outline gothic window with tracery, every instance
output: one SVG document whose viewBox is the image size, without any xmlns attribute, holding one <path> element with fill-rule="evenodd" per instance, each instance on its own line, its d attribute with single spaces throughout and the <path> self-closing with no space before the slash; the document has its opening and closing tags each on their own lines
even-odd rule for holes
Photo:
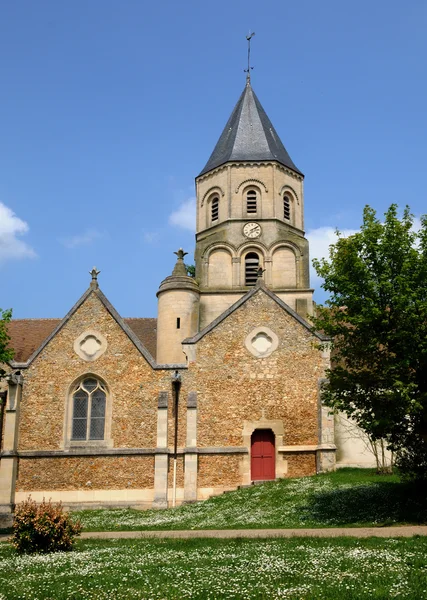
<svg viewBox="0 0 427 600">
<path fill-rule="evenodd" d="M 97 379 L 93 377 L 87 377 L 80 382 L 74 389 L 72 396 L 72 422 L 71 441 L 104 440 L 105 430 L 106 407 L 107 391 L 105 385 Z"/>
</svg>

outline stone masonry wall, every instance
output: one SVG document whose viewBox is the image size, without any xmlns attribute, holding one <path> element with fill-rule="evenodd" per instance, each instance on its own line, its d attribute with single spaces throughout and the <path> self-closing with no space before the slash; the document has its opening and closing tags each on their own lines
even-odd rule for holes
<svg viewBox="0 0 427 600">
<path fill-rule="evenodd" d="M 305 328 L 264 293 L 259 291 L 197 344 L 196 362 L 190 363 L 189 373 L 185 376 L 194 378 L 194 389 L 198 389 L 198 445 L 203 446 L 243 446 L 242 432 L 244 421 L 255 421 L 262 418 L 283 420 L 284 429 L 283 444 L 288 445 L 316 445 L 318 441 L 318 379 L 323 376 L 324 366 L 321 352 L 314 347 L 318 340 Z M 263 325 L 269 327 L 279 338 L 278 349 L 266 358 L 256 358 L 245 348 L 245 338 L 253 329 Z"/>
<path fill-rule="evenodd" d="M 154 481 L 154 456 L 125 456 L 121 457 L 83 457 L 20 459 L 19 476 L 17 487 L 17 491 L 59 490 L 88 489 L 131 489 L 152 488 Z"/>
<path fill-rule="evenodd" d="M 94 374 L 106 382 L 111 399 L 111 439 L 113 448 L 155 448 L 157 443 L 157 401 L 159 391 L 171 391 L 171 371 L 157 371 L 153 369 L 100 301 L 96 294 L 91 294 L 24 373 L 24 382 L 20 413 L 19 451 L 61 451 L 64 447 L 66 435 L 66 414 L 72 383 L 87 374 Z M 152 488 L 154 480 L 154 456 L 79 456 L 81 457 L 20 458 L 17 490 L 87 489 L 87 481 L 91 482 L 92 489 Z M 108 345 L 105 353 L 93 362 L 87 362 L 76 354 L 73 347 L 75 339 L 88 329 L 95 330 L 105 337 Z"/>
<path fill-rule="evenodd" d="M 24 374 L 24 378 L 19 437 L 19 450 L 58 450 L 64 447 L 64 423 L 66 407 L 71 385 L 81 376 L 93 373 L 105 381 L 112 398 L 112 422 L 111 435 L 114 447 L 156 447 L 157 407 L 158 392 L 162 389 L 170 390 L 170 372 L 154 371 L 96 296 L 92 294 L 44 349 Z M 107 339 L 108 345 L 106 352 L 93 362 L 86 362 L 75 353 L 73 347 L 75 339 L 87 329 L 93 329 L 99 332 Z"/>
<path fill-rule="evenodd" d="M 198 484 L 200 488 L 207 487 L 212 487 L 217 488 L 229 486 L 236 486 L 240 484 L 242 480 L 241 469 L 242 455 L 201 455 L 198 459 Z"/>
<path fill-rule="evenodd" d="M 313 475 L 316 471 L 316 455 L 313 453 L 309 453 L 293 454 L 284 454 L 285 461 L 286 459 L 288 463 L 288 477 L 300 477 L 309 475 Z"/>
</svg>

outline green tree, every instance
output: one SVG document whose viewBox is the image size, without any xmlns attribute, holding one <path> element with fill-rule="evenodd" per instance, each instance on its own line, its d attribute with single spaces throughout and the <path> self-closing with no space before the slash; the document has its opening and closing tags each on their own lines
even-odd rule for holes
<svg viewBox="0 0 427 600">
<path fill-rule="evenodd" d="M 7 332 L 7 325 L 10 321 L 12 316 L 12 310 L 4 310 L 0 309 L 0 379 L 5 376 L 5 371 L 2 365 L 3 365 L 13 358 L 14 354 L 12 349 L 9 346 L 10 338 Z"/>
<path fill-rule="evenodd" d="M 186 272 L 187 270 L 187 275 L 194 278 L 195 276 L 195 265 L 191 264 L 185 264 Z"/>
<path fill-rule="evenodd" d="M 395 204 L 386 211 L 384 222 L 378 219 L 374 210 L 368 206 L 364 209 L 363 224 L 359 232 L 347 238 L 340 237 L 335 245 L 331 246 L 329 260 L 313 260 L 314 268 L 324 280 L 323 288 L 331 294 L 325 306 L 319 307 L 313 324 L 331 337 L 334 366 L 327 374 L 327 379 L 323 388 L 323 397 L 326 404 L 354 419 L 373 441 L 384 439 L 390 449 L 397 453 L 399 466 L 411 476 L 427 477 L 427 216 L 422 217 L 419 232 L 413 230 L 413 218 L 407 206 L 400 220 Z"/>
</svg>

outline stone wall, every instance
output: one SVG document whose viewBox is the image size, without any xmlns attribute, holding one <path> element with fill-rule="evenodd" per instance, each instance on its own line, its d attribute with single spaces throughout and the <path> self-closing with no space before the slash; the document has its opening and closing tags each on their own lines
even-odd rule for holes
<svg viewBox="0 0 427 600">
<path fill-rule="evenodd" d="M 143 506 L 164 506 L 171 503 L 173 480 L 174 404 L 171 369 L 156 369 L 151 366 L 94 293 L 90 295 L 24 372 L 18 445 L 19 463 L 16 497 L 22 499 L 31 492 L 38 498 L 49 494 L 68 503 L 130 503 Z M 321 440 L 317 382 L 323 377 L 326 358 L 316 347 L 317 340 L 312 333 L 261 289 L 193 345 L 187 370 L 181 369 L 182 382 L 178 410 L 177 503 L 206 497 L 251 481 L 250 464 L 251 434 L 256 429 L 270 429 L 275 433 L 276 461 L 276 477 L 309 475 L 316 472 L 316 448 Z M 109 438 L 98 444 L 71 444 L 67 436 L 70 412 L 67 408 L 74 383 L 87 374 L 93 374 L 105 382 L 111 402 L 108 417 L 111 424 Z M 106 340 L 105 352 L 93 361 L 85 361 L 74 349 L 75 342 L 86 330 L 95 331 Z M 250 345 L 254 330 L 266 330 L 276 339 L 274 352 L 262 358 Z M 284 451 L 291 446 L 310 446 L 310 450 Z"/>
<path fill-rule="evenodd" d="M 19 468 L 19 476 L 17 484 L 17 491 L 62 490 L 90 489 L 99 490 L 152 488 L 154 483 L 154 456 L 92 457 L 42 458 L 21 458 Z"/>
<path fill-rule="evenodd" d="M 200 455 L 198 459 L 198 484 L 200 488 L 213 488 L 236 487 L 242 483 L 242 455 Z"/>
<path fill-rule="evenodd" d="M 287 457 L 288 463 L 287 475 L 297 476 L 316 473 L 316 448 L 319 443 L 318 381 L 323 375 L 327 360 L 316 347 L 318 341 L 310 331 L 285 311 L 261 289 L 201 339 L 193 349 L 188 373 L 184 375 L 187 387 L 197 389 L 198 407 L 198 424 L 197 441 L 199 447 L 247 447 L 246 457 L 232 457 L 232 478 L 246 470 L 245 461 L 250 460 L 250 441 L 244 433 L 245 425 L 248 421 L 259 428 L 275 428 L 269 423 L 278 422 L 282 424 L 283 434 L 277 435 L 276 446 L 312 446 L 311 454 Z M 245 341 L 250 332 L 259 327 L 265 327 L 274 332 L 278 339 L 278 348 L 269 356 L 264 358 L 256 357 L 248 351 Z M 283 453 L 276 453 L 276 473 L 281 474 L 287 473 Z M 199 456 L 199 477 L 198 484 L 201 488 L 205 483 L 200 466 L 207 458 Z M 225 462 L 225 456 L 214 459 Z"/>
<path fill-rule="evenodd" d="M 168 372 L 154 371 L 128 337 L 93 293 L 48 344 L 25 372 L 25 381 L 22 398 L 19 437 L 19 450 L 59 450 L 64 448 L 66 424 L 64 420 L 72 384 L 86 374 L 93 374 L 105 381 L 111 400 L 111 438 L 113 447 L 124 448 L 156 447 L 157 403 L 158 392 L 162 389 L 170 390 L 170 376 Z M 86 329 L 95 329 L 106 338 L 108 345 L 106 350 L 95 362 L 87 362 L 75 353 L 73 348 L 74 342 Z"/>
</svg>

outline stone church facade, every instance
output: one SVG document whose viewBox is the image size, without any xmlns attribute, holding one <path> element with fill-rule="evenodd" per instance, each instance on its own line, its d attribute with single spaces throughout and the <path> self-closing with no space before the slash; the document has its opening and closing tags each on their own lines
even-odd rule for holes
<svg viewBox="0 0 427 600">
<path fill-rule="evenodd" d="M 207 164 L 196 180 L 197 206 L 195 277 L 187 275 L 183 251 L 179 249 L 173 273 L 159 284 L 157 319 L 123 319 L 100 290 L 97 270 L 93 269 L 91 285 L 63 319 L 15 320 L 8 327 L 16 357 L 8 367 L 6 406 L 1 419 L 0 512 L 10 513 L 15 503 L 27 498 L 61 500 L 68 506 L 110 506 L 165 507 L 198 500 L 259 480 L 308 475 L 335 468 L 336 456 L 334 420 L 320 402 L 319 385 L 329 364 L 328 341 L 309 324 L 314 305 L 309 280 L 309 249 L 304 233 L 303 174 L 296 168 L 248 81 Z"/>
</svg>

